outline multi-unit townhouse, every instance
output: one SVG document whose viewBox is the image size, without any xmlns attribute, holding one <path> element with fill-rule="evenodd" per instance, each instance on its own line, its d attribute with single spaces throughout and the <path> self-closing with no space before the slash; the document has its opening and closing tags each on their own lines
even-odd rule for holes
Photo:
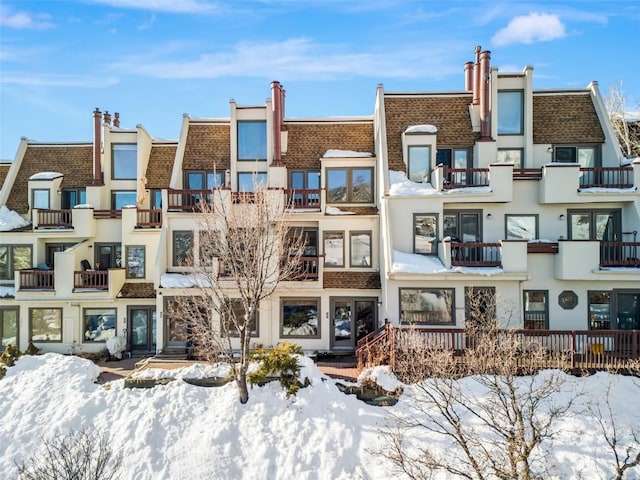
<svg viewBox="0 0 640 480">
<path fill-rule="evenodd" d="M 490 66 L 490 53 L 477 48 L 474 61 L 464 65 L 464 90 L 434 93 L 390 93 L 379 85 L 372 117 L 287 119 L 284 114 L 284 90 L 277 81 L 271 84 L 271 97 L 262 105 L 242 106 L 231 100 L 227 118 L 193 118 L 185 114 L 178 140 L 156 140 L 143 127 L 121 128 L 119 115 L 93 111 L 94 141 L 79 143 L 41 143 L 23 139 L 10 169 L 4 168 L 0 205 L 20 215 L 26 224 L 0 234 L 0 333 L 2 344 L 17 343 L 24 350 L 31 340 L 40 349 L 65 353 L 102 350 L 111 335 L 123 337 L 131 353 L 184 352 L 188 341 L 182 321 L 169 315 L 172 300 L 195 294 L 188 277 L 199 265 L 200 215 L 197 203 L 212 197 L 240 202 L 259 182 L 268 187 L 268 194 L 287 205 L 289 223 L 305 236 L 304 279 L 283 282 L 274 295 L 261 304 L 254 336 L 255 344 L 273 345 L 282 340 L 293 340 L 309 351 L 354 351 L 358 340 L 384 324 L 412 324 L 436 328 L 464 327 L 468 299 L 479 294 L 498 305 L 500 321 L 516 328 L 576 330 L 603 329 L 640 329 L 640 162 L 623 158 L 595 82 L 584 89 L 533 90 L 533 67 L 518 73 L 502 73 Z M 221 283 L 230 285 L 222 258 L 213 265 Z"/>
</svg>

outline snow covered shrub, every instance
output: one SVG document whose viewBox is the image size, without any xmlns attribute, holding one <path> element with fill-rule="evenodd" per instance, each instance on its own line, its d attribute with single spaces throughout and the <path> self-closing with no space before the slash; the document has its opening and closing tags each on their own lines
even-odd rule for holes
<svg viewBox="0 0 640 480">
<path fill-rule="evenodd" d="M 307 386 L 301 384 L 299 380 L 300 367 L 298 363 L 296 355 L 301 355 L 303 352 L 299 346 L 289 342 L 283 342 L 271 349 L 260 348 L 251 352 L 251 361 L 261 362 L 259 369 L 248 374 L 248 379 L 251 384 L 261 384 L 267 381 L 268 377 L 277 377 L 282 387 L 286 390 L 288 395 L 295 395 L 301 386 Z"/>
<path fill-rule="evenodd" d="M 8 344 L 0 357 L 0 364 L 7 366 L 14 366 L 16 360 L 23 354 L 16 345 Z"/>
<path fill-rule="evenodd" d="M 24 461 L 20 462 L 16 461 L 20 480 L 115 480 L 119 478 L 118 472 L 122 462 L 122 452 L 113 449 L 106 438 L 99 431 L 92 429 L 84 429 L 79 431 L 70 431 L 64 435 L 58 432 L 43 440 L 42 448 Z"/>
<path fill-rule="evenodd" d="M 35 346 L 32 341 L 30 341 L 27 348 L 24 353 L 27 355 L 38 355 L 41 350 L 41 349 Z"/>
</svg>

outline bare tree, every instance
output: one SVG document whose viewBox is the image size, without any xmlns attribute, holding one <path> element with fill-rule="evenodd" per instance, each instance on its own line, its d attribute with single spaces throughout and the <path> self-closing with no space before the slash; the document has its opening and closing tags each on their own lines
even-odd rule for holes
<svg viewBox="0 0 640 480">
<path fill-rule="evenodd" d="M 561 402 L 559 394 L 566 375 L 560 370 L 549 370 L 537 374 L 538 365 L 548 365 L 550 355 L 562 357 L 563 353 L 549 352 L 540 341 L 509 330 L 499 330 L 494 319 L 486 318 L 479 322 L 471 322 L 464 336 L 452 337 L 434 335 L 426 337 L 416 328 L 405 333 L 403 342 L 396 342 L 400 349 L 396 355 L 405 361 L 411 375 L 404 380 L 418 381 L 407 392 L 409 413 L 393 412 L 390 422 L 383 431 L 386 441 L 379 453 L 388 458 L 399 470 L 413 479 L 429 479 L 439 470 L 462 478 L 482 480 L 490 478 L 528 480 L 544 477 L 548 469 L 544 456 L 544 448 L 553 435 L 557 424 L 568 412 L 576 397 Z M 494 299 L 476 299 L 476 306 L 486 305 L 487 315 L 495 316 Z M 431 446 L 440 440 L 445 447 L 441 450 Z M 417 368 L 408 365 L 418 356 Z M 493 294 L 476 290 L 473 295 Z M 421 437 L 429 441 L 414 440 Z"/>
<path fill-rule="evenodd" d="M 286 212 L 284 194 L 279 190 L 269 190 L 257 183 L 254 192 L 237 194 L 224 190 L 213 190 L 202 203 L 197 244 L 193 254 L 184 261 L 192 268 L 195 281 L 195 290 L 192 296 L 176 298 L 168 314 L 185 319 L 188 334 L 199 354 L 211 361 L 219 361 L 222 356 L 233 360 L 233 377 L 238 388 L 240 403 L 248 402 L 247 373 L 250 360 L 250 345 L 252 332 L 256 329 L 261 302 L 273 295 L 282 281 L 299 279 L 304 273 L 305 265 L 302 261 L 306 239 L 302 231 L 293 229 Z"/>
<path fill-rule="evenodd" d="M 99 431 L 92 429 L 83 429 L 79 431 L 71 431 L 65 434 L 57 433 L 43 440 L 42 450 L 35 453 L 26 460 L 16 463 L 21 480 L 116 480 L 119 476 L 118 472 L 122 462 L 122 451 L 115 450 L 108 441 Z"/>
<path fill-rule="evenodd" d="M 626 103 L 626 96 L 624 92 L 622 82 L 618 84 L 610 86 L 608 95 L 605 100 L 606 106 L 610 120 L 612 126 L 624 155 L 628 158 L 640 155 L 640 119 L 634 122 L 629 121 Z"/>
</svg>

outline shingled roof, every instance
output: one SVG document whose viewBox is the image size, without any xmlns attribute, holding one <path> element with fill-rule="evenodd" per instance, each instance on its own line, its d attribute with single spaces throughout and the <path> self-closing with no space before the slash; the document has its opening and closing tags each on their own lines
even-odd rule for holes
<svg viewBox="0 0 640 480">
<path fill-rule="evenodd" d="M 154 144 L 152 147 L 147 168 L 146 177 L 147 181 L 146 188 L 154 189 L 169 188 L 175 157 L 177 148 L 177 144 Z"/>
<path fill-rule="evenodd" d="M 534 93 L 533 100 L 533 142 L 539 144 L 563 144 L 596 143 L 604 142 L 605 137 L 589 92 L 583 93 Z"/>
<path fill-rule="evenodd" d="M 432 95 L 414 94 L 385 94 L 384 101 L 387 135 L 389 170 L 406 171 L 406 166 L 403 160 L 402 149 L 402 134 L 408 126 L 428 124 L 438 127 L 437 138 L 438 144 L 455 147 L 472 147 L 480 134 L 473 132 L 469 112 L 469 106 L 473 100 L 471 94 L 461 93 L 457 95 L 436 94 Z"/>
<path fill-rule="evenodd" d="M 188 129 L 184 155 L 182 161 L 182 168 L 186 170 L 212 170 L 215 168 L 219 170 L 225 170 L 230 168 L 230 127 L 228 123 L 190 123 Z"/>
<path fill-rule="evenodd" d="M 362 272 L 340 271 L 325 271 L 323 274 L 323 288 L 330 288 L 363 289 L 381 289 L 380 272 Z"/>
<path fill-rule="evenodd" d="M 374 153 L 373 120 L 359 120 L 358 121 L 348 122 L 331 121 L 327 122 L 316 121 L 298 122 L 285 122 L 288 133 L 288 146 L 284 161 L 288 168 L 298 168 L 321 169 L 320 158 L 328 150 L 332 149 Z"/>
<path fill-rule="evenodd" d="M 7 206 L 11 209 L 23 214 L 27 213 L 29 208 L 28 193 L 28 182 L 30 177 L 37 173 L 45 171 L 61 172 L 64 176 L 61 188 L 82 188 L 91 184 L 93 171 L 92 144 L 66 145 L 51 145 L 29 144 L 26 150 L 19 170 L 7 201 Z"/>
<path fill-rule="evenodd" d="M 0 164 L 0 189 L 2 189 L 3 184 L 6 177 L 10 168 L 11 164 Z"/>
<path fill-rule="evenodd" d="M 153 283 L 125 283 L 122 288 L 118 295 L 119 298 L 156 298 L 156 292 Z"/>
</svg>

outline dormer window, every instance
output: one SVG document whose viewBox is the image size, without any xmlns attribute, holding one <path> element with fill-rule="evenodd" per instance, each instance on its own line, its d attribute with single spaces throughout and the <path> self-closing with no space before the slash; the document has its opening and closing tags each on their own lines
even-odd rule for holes
<svg viewBox="0 0 640 480">
<path fill-rule="evenodd" d="M 137 144 L 112 144 L 112 180 L 135 180 L 137 176 Z"/>
<path fill-rule="evenodd" d="M 240 121 L 237 123 L 238 161 L 266 161 L 267 157 L 267 142 L 266 121 Z"/>
<path fill-rule="evenodd" d="M 408 177 L 411 181 L 420 183 L 429 181 L 429 176 L 431 168 L 430 164 L 431 152 L 431 146 L 421 146 L 415 145 L 408 147 Z"/>
<path fill-rule="evenodd" d="M 327 203 L 373 203 L 373 168 L 345 167 L 347 168 L 329 168 L 326 170 L 327 180 Z"/>
<path fill-rule="evenodd" d="M 524 132 L 524 92 L 521 90 L 516 90 L 512 91 L 498 91 L 498 135 L 522 135 Z"/>
<path fill-rule="evenodd" d="M 32 208 L 37 209 L 50 209 L 50 189 L 32 189 Z"/>
</svg>

